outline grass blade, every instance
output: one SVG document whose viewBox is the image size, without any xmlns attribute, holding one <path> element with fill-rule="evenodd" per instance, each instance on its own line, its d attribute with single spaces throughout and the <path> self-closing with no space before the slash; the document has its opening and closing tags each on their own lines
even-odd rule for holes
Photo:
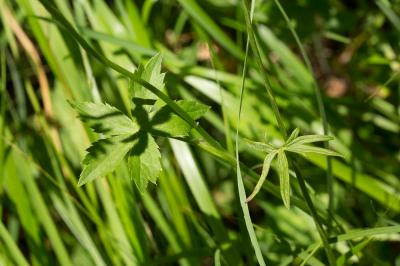
<svg viewBox="0 0 400 266">
<path fill-rule="evenodd" d="M 238 191 L 240 204 L 244 217 L 247 232 L 250 238 L 251 243 L 255 252 L 258 263 L 262 266 L 266 265 L 259 245 L 257 239 L 254 228 L 252 223 L 250 214 L 248 206 L 246 202 L 246 194 L 243 182 L 240 165 L 239 156 L 239 149 L 238 145 L 239 139 L 239 128 L 242 108 L 244 91 L 245 87 L 245 81 L 247 65 L 247 60 L 249 49 L 249 35 L 247 36 L 244 62 L 242 74 L 242 79 L 240 93 L 239 108 L 238 112 L 236 134 L 235 138 L 236 156 L 236 170 Z M 255 2 L 256 1 L 252 0 L 251 7 L 251 13 L 250 11 L 251 21 L 253 15 Z"/>
<path fill-rule="evenodd" d="M 214 258 L 214 265 L 217 266 L 221 266 L 220 249 L 218 249 L 215 251 Z"/>
<path fill-rule="evenodd" d="M 221 218 L 219 214 L 204 180 L 189 148 L 188 144 L 178 140 L 170 139 L 170 142 L 176 158 L 191 191 L 201 211 L 207 216 L 207 220 L 217 240 L 222 242 L 224 241 L 228 241 L 228 235 L 226 230 L 221 221 Z M 230 264 L 238 260 L 238 258 L 234 250 L 230 249 L 226 251 L 226 257 Z"/>
<path fill-rule="evenodd" d="M 17 265 L 26 266 L 30 265 L 26 260 L 19 248 L 12 238 L 7 229 L 4 225 L 0 218 L 0 237 L 3 241 L 5 245 L 8 249 L 13 258 L 17 264 Z"/>
</svg>

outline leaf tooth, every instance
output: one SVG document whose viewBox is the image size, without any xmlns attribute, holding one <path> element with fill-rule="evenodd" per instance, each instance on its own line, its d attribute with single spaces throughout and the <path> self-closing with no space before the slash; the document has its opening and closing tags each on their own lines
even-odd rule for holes
<svg viewBox="0 0 400 266">
<path fill-rule="evenodd" d="M 140 191 L 143 192 L 145 191 L 149 182 L 156 184 L 157 179 L 161 171 L 161 161 L 160 163 L 161 154 L 158 146 L 155 140 L 150 133 L 146 133 L 139 137 L 135 145 L 130 152 L 128 158 L 128 168 L 130 173 L 130 177 L 135 183 Z M 144 150 L 140 149 L 144 148 Z"/>
<path fill-rule="evenodd" d="M 125 141 L 127 136 L 119 136 L 108 139 L 103 139 L 94 143 L 88 150 L 88 154 L 86 156 L 84 160 L 85 166 L 81 174 L 78 182 L 78 186 L 81 186 L 97 178 L 102 177 L 114 171 L 132 147 L 133 143 Z"/>
</svg>

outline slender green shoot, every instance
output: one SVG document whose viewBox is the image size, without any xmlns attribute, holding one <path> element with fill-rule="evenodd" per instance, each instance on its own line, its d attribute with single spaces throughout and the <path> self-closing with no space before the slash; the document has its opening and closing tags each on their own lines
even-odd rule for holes
<svg viewBox="0 0 400 266">
<path fill-rule="evenodd" d="M 309 72 L 312 77 L 314 93 L 316 97 L 318 109 L 322 121 L 323 129 L 323 135 L 329 135 L 329 130 L 325 107 L 323 102 L 322 95 L 320 91 L 316 80 L 313 74 L 313 69 L 309 58 L 307 55 L 293 24 L 290 20 L 287 14 L 281 4 L 279 0 L 274 0 L 274 1 L 282 15 L 292 35 L 293 36 L 304 61 Z M 334 179 L 332 171 L 332 161 L 330 157 L 326 157 L 327 165 L 327 180 L 328 202 L 328 209 L 330 214 L 332 215 L 335 207 L 334 204 Z M 324 148 L 327 149 L 329 148 L 329 144 L 324 142 Z M 332 225 L 329 223 L 329 227 Z"/>
</svg>

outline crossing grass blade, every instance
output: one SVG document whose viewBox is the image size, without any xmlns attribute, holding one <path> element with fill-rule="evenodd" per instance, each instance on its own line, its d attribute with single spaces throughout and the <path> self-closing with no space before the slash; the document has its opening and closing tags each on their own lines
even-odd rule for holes
<svg viewBox="0 0 400 266">
<path fill-rule="evenodd" d="M 228 235 L 221 221 L 221 218 L 217 210 L 213 200 L 197 166 L 188 145 L 180 141 L 171 139 L 170 142 L 175 155 L 188 185 L 201 211 L 206 215 L 206 219 L 213 232 L 215 239 L 221 242 L 229 241 Z M 226 252 L 225 259 L 231 263 L 234 263 L 235 259 L 239 259 L 232 248 Z"/>
<path fill-rule="evenodd" d="M 14 260 L 17 265 L 26 266 L 30 265 L 29 264 L 15 242 L 14 241 L 12 237 L 9 233 L 7 229 L 4 225 L 2 221 L 0 221 L 0 235 L 1 239 L 2 239 Z"/>
<path fill-rule="evenodd" d="M 240 204 L 243 214 L 247 231 L 257 259 L 259 265 L 266 265 L 265 261 L 258 242 L 252 222 L 249 210 L 247 203 L 246 194 L 241 171 L 239 156 L 239 149 L 238 145 L 239 137 L 239 128 L 242 109 L 243 98 L 245 89 L 245 84 L 247 64 L 247 59 L 249 51 L 249 36 L 247 36 L 245 52 L 245 56 L 242 74 L 242 79 L 239 100 L 240 104 L 239 105 L 237 120 L 237 124 L 235 140 L 236 153 L 236 171 L 238 191 Z M 252 1 L 251 6 L 251 11 L 250 16 L 253 17 L 254 7 L 255 1 Z M 262 182 L 258 187 L 262 186 Z M 265 178 L 267 175 L 267 170 L 266 172 Z"/>
</svg>

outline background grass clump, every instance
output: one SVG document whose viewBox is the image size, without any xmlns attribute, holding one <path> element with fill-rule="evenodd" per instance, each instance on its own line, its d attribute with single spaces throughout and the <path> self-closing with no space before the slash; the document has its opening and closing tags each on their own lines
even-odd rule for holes
<svg viewBox="0 0 400 266">
<path fill-rule="evenodd" d="M 400 265 L 400 57 L 400 1 L 278 0 L 202 0 L 127 1 L 83 0 L 79 1 L 45 0 L 0 0 L 0 265 L 396 265 Z"/>
</svg>

